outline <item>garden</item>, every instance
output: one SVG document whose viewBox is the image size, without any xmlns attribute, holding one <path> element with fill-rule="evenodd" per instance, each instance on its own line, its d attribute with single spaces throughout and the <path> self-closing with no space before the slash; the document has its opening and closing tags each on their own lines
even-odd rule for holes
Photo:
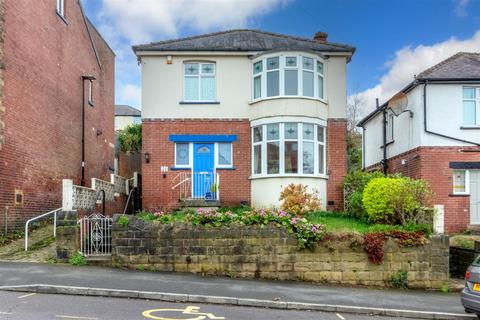
<svg viewBox="0 0 480 320">
<path fill-rule="evenodd" d="M 351 246 L 362 247 L 373 264 L 381 264 L 384 259 L 384 243 L 391 238 L 401 247 L 422 246 L 432 233 L 433 210 L 431 206 L 432 193 L 427 182 L 395 175 L 385 177 L 379 172 L 368 173 L 360 172 L 352 172 L 344 180 L 345 198 L 345 212 L 327 212 L 321 210 L 321 203 L 316 192 L 310 190 L 304 185 L 292 184 L 285 187 L 280 194 L 281 208 L 258 209 L 245 206 L 232 208 L 185 209 L 171 213 L 160 211 L 153 212 L 142 211 L 137 214 L 138 218 L 147 221 L 156 221 L 163 224 L 174 223 L 185 223 L 210 227 L 217 227 L 233 225 L 254 226 L 261 226 L 273 225 L 284 228 L 296 237 L 299 250 L 314 250 L 317 245 L 330 244 L 336 240 L 351 241 Z M 119 218 L 118 224 L 128 225 L 128 216 Z"/>
</svg>

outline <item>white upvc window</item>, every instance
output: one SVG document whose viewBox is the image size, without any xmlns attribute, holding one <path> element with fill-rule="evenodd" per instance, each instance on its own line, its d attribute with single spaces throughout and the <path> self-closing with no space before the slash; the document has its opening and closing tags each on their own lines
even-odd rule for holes
<svg viewBox="0 0 480 320">
<path fill-rule="evenodd" d="M 463 125 L 470 126 L 480 126 L 480 88 L 474 87 L 463 87 Z"/>
<path fill-rule="evenodd" d="M 268 98 L 281 97 L 300 97 L 324 100 L 325 96 L 324 62 L 320 60 L 318 56 L 314 55 L 304 54 L 287 53 L 283 54 L 269 55 L 258 58 L 253 61 L 252 89 L 254 101 Z"/>
<path fill-rule="evenodd" d="M 214 102 L 216 99 L 215 63 L 209 62 L 184 62 L 184 101 L 191 102 Z"/>
<path fill-rule="evenodd" d="M 215 146 L 216 150 L 215 163 L 216 168 L 232 168 L 233 166 L 233 156 L 232 143 L 216 143 Z"/>
<path fill-rule="evenodd" d="M 301 121 L 295 122 L 280 122 L 266 123 L 252 127 L 252 173 L 253 177 L 257 176 L 284 175 L 318 175 L 325 176 L 326 170 L 326 159 L 325 155 L 326 151 L 325 127 L 321 125 Z"/>
<path fill-rule="evenodd" d="M 180 168 L 190 168 L 193 161 L 192 162 L 193 156 L 193 144 L 189 143 L 175 143 L 175 167 Z"/>
<path fill-rule="evenodd" d="M 454 170 L 453 173 L 453 194 L 469 194 L 469 171 L 467 170 Z"/>
<path fill-rule="evenodd" d="M 387 118 L 386 129 L 386 142 L 389 143 L 394 141 L 394 115 L 392 114 L 388 114 Z"/>
<path fill-rule="evenodd" d="M 62 17 L 65 17 L 65 0 L 56 0 L 56 10 L 58 14 Z"/>
</svg>

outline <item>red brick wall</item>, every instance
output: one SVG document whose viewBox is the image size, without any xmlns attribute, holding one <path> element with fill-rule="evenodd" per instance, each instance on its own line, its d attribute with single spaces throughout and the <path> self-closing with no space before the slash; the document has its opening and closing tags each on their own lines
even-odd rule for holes
<svg viewBox="0 0 480 320">
<path fill-rule="evenodd" d="M 220 175 L 220 199 L 222 205 L 237 205 L 242 201 L 250 202 L 250 182 L 249 178 L 251 169 L 250 124 L 248 120 L 225 120 L 211 119 L 199 120 L 186 119 L 182 120 L 144 120 L 142 130 L 142 154 L 150 153 L 150 163 L 142 162 L 142 199 L 144 208 L 149 210 L 162 209 L 171 209 L 177 207 L 179 203 L 179 189 L 171 190 L 175 177 L 181 172 L 170 170 L 174 165 L 174 143 L 168 140 L 170 134 L 218 134 L 237 135 L 237 141 L 233 143 L 233 164 L 236 170 L 216 170 Z M 168 166 L 169 172 L 164 174 L 160 170 L 160 166 Z"/>
<path fill-rule="evenodd" d="M 327 209 L 339 211 L 343 210 L 343 179 L 347 172 L 347 143 L 346 139 L 347 129 L 347 124 L 346 119 L 329 119 L 327 125 L 327 167 L 329 178 L 327 184 L 327 202 L 335 201 L 333 205 L 327 205 Z"/>
<path fill-rule="evenodd" d="M 30 217 L 61 206 L 61 182 L 63 178 L 72 178 L 76 184 L 80 184 L 81 163 L 82 75 L 92 75 L 96 77 L 93 90 L 95 107 L 86 106 L 85 144 L 86 158 L 86 182 L 89 187 L 91 176 L 108 180 L 109 166 L 113 167 L 114 119 L 114 55 L 95 30 L 91 29 L 92 43 L 85 20 L 77 0 L 66 0 L 66 23 L 56 14 L 55 1 L 27 1 L 5 0 L 6 11 L 5 20 L 5 82 L 3 102 L 6 111 L 1 117 L 5 123 L 4 136 L 4 145 L 0 150 L 0 211 L 2 215 L 0 225 L 4 224 L 3 215 L 5 207 L 9 207 L 9 226 L 18 225 Z M 14 207 L 14 189 L 22 189 L 24 196 L 24 207 Z M 93 46 L 98 50 L 98 61 Z"/>
<path fill-rule="evenodd" d="M 470 200 L 469 196 L 463 196 L 453 195 L 453 170 L 449 166 L 449 162 L 476 161 L 480 160 L 480 147 L 418 147 L 407 152 L 388 159 L 388 173 L 399 172 L 406 176 L 414 178 L 421 178 L 429 181 L 432 191 L 435 193 L 434 204 L 441 204 L 445 206 L 445 230 L 448 232 L 459 232 L 465 230 L 470 223 L 469 208 L 470 210 Z M 478 152 L 463 152 L 463 150 L 475 150 Z M 402 159 L 406 159 L 406 163 L 402 164 Z"/>
</svg>

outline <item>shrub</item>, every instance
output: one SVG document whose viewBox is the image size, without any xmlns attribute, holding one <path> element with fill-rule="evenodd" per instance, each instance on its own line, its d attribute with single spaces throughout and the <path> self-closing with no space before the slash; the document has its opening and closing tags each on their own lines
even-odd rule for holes
<svg viewBox="0 0 480 320">
<path fill-rule="evenodd" d="M 76 253 L 70 257 L 69 260 L 69 264 L 76 266 L 82 266 L 86 265 L 86 258 L 80 254 L 78 253 Z"/>
<path fill-rule="evenodd" d="M 408 289 L 408 271 L 404 270 L 398 270 L 395 274 L 391 276 L 391 284 L 394 288 L 403 289 Z"/>
<path fill-rule="evenodd" d="M 279 200 L 282 201 L 281 208 L 286 211 L 296 215 L 302 215 L 306 213 L 320 210 L 320 200 L 316 192 L 309 193 L 306 185 L 299 184 L 295 184 L 291 183 L 282 190 L 280 196 Z"/>
<path fill-rule="evenodd" d="M 119 217 L 117 223 L 118 221 L 118 224 L 124 228 L 128 227 L 129 223 L 129 217 L 125 215 L 123 215 Z"/>
<path fill-rule="evenodd" d="M 141 150 L 142 144 L 142 128 L 141 124 L 132 124 L 123 129 L 118 132 L 118 141 L 120 146 L 120 150 L 124 152 L 137 152 Z"/>
<path fill-rule="evenodd" d="M 366 212 L 362 201 L 363 191 L 368 182 L 374 178 L 383 177 L 382 173 L 377 171 L 373 172 L 354 171 L 349 173 L 344 180 L 345 204 L 345 211 L 350 215 L 354 217 L 362 219 L 366 219 Z"/>
<path fill-rule="evenodd" d="M 399 224 L 406 225 L 410 223 L 429 223 L 432 221 L 433 211 L 427 208 L 430 203 L 432 193 L 427 182 L 423 180 L 416 180 L 405 177 L 385 177 L 381 178 L 373 178 L 366 186 L 363 193 L 362 201 L 370 221 L 376 223 Z"/>
</svg>

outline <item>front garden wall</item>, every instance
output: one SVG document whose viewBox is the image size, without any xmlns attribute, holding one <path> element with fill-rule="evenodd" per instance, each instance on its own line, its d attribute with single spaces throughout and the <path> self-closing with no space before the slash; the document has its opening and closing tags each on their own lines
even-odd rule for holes
<svg viewBox="0 0 480 320">
<path fill-rule="evenodd" d="M 371 264 L 362 246 L 351 245 L 352 241 L 331 241 L 319 244 L 313 252 L 306 250 L 298 251 L 296 238 L 284 229 L 273 226 L 227 226 L 215 228 L 185 224 L 161 224 L 157 222 L 146 222 L 130 216 L 128 227 L 122 227 L 116 222 L 119 216 L 114 216 L 113 243 L 112 261 L 113 265 L 149 270 L 199 273 L 210 275 L 224 275 L 235 277 L 295 280 L 339 284 L 377 286 L 382 287 L 389 286 L 392 275 L 401 270 L 408 271 L 409 286 L 413 288 L 440 288 L 448 282 L 449 272 L 449 249 L 448 238 L 443 236 L 432 237 L 423 247 L 399 247 L 394 240 L 388 240 L 385 245 L 385 258 L 382 265 Z"/>
</svg>

